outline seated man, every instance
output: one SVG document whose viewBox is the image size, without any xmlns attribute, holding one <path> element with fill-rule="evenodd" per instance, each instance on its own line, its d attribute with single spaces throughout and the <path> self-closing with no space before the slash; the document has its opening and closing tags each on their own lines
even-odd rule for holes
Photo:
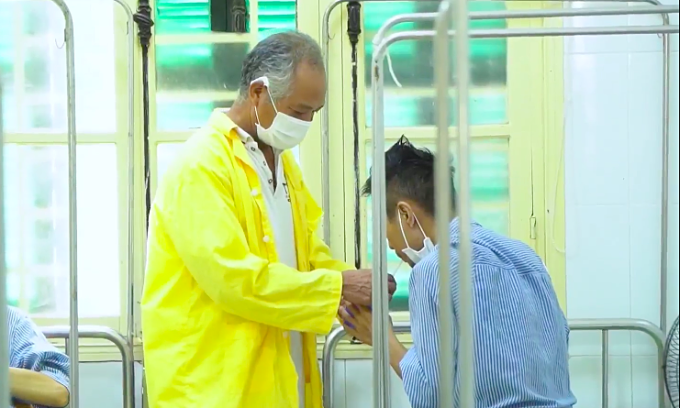
<svg viewBox="0 0 680 408">
<path fill-rule="evenodd" d="M 475 366 L 476 408 L 555 408 L 572 407 L 576 401 L 570 390 L 568 366 L 568 323 L 560 307 L 549 276 L 541 260 L 533 250 L 522 242 L 505 237 L 474 223 L 471 230 L 474 306 Z M 403 380 L 405 391 L 413 408 L 439 408 L 439 347 L 438 296 L 439 274 L 434 201 L 434 154 L 424 149 L 418 149 L 403 138 L 385 153 L 387 216 L 387 238 L 391 249 L 413 268 L 409 283 L 409 302 L 413 347 L 408 351 L 390 332 L 389 351 L 391 366 Z M 347 332 L 366 344 L 371 344 L 371 315 L 368 309 L 347 304 L 340 312 Z M 461 313 L 458 301 L 458 262 L 459 222 L 455 215 L 455 200 L 450 204 L 454 217 L 449 226 L 451 251 L 450 272 L 454 319 Z M 454 395 L 455 406 L 459 408 L 460 374 L 457 369 L 459 336 L 455 320 L 453 325 L 454 362 L 455 375 L 454 383 L 445 385 Z M 364 188 L 364 194 L 371 194 L 370 177 Z"/>
<path fill-rule="evenodd" d="M 8 306 L 8 327 L 10 370 L 9 374 L 10 384 L 10 393 L 16 408 L 28 406 L 36 407 L 65 407 L 69 402 L 69 357 L 57 351 L 55 347 L 47 340 L 29 318 L 17 309 Z"/>
</svg>

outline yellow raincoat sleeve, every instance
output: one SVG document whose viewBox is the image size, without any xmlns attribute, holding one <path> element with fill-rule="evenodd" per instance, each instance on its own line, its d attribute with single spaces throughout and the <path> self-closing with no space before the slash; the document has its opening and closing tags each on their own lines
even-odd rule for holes
<svg viewBox="0 0 680 408">
<path fill-rule="evenodd" d="M 235 214 L 235 199 L 228 175 L 219 176 L 214 170 L 198 164 L 188 166 L 178 174 L 176 187 L 166 192 L 160 211 L 168 235 L 184 264 L 206 294 L 227 312 L 248 320 L 283 329 L 324 334 L 330 331 L 338 310 L 342 285 L 342 275 L 330 269 L 316 269 L 310 272 L 301 273 L 281 263 L 273 263 L 251 252 L 241 225 Z"/>
</svg>

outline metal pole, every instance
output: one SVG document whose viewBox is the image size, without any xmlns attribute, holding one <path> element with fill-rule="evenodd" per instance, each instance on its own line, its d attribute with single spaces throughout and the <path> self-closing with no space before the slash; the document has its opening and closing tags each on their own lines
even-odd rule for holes
<svg viewBox="0 0 680 408">
<path fill-rule="evenodd" d="M 127 3 L 123 0 L 112 0 L 122 7 L 126 15 L 126 24 L 128 39 L 128 131 L 128 158 L 127 156 L 129 185 L 128 192 L 128 199 L 127 220 L 129 232 L 128 235 L 128 277 L 128 298 L 127 311 L 128 315 L 127 334 L 129 342 L 135 337 L 134 322 L 134 239 L 134 166 L 135 156 L 134 133 L 134 118 L 135 114 L 134 103 L 134 70 L 135 44 L 133 12 Z"/>
<path fill-rule="evenodd" d="M 609 376 L 609 330 L 602 330 L 602 408 L 609 408 L 609 388 L 608 384 Z"/>
<path fill-rule="evenodd" d="M 472 221 L 471 208 L 470 163 L 469 94 L 470 78 L 468 0 L 451 0 L 452 5 L 457 1 L 457 7 L 455 11 L 456 47 L 456 56 L 458 120 L 458 166 L 459 184 L 458 189 L 457 212 L 459 224 L 458 270 L 459 308 L 459 351 L 457 357 L 458 361 L 460 385 L 460 407 L 475 407 L 475 399 L 474 298 L 472 275 L 472 256 L 471 235 Z M 450 384 L 440 384 L 441 387 L 448 388 Z M 446 408 L 454 405 L 450 404 L 440 406 Z M 438 229 L 444 227 L 438 223 Z M 444 245 L 441 241 L 440 248 Z"/>
<path fill-rule="evenodd" d="M 4 151 L 3 125 L 2 92 L 2 84 L 0 81 L 0 307 L 2 307 L 0 314 L 0 407 L 9 406 L 10 402 L 9 383 L 9 375 L 8 371 L 9 363 L 9 352 L 7 310 L 7 297 L 5 261 L 4 232 Z"/>
<path fill-rule="evenodd" d="M 667 323 L 668 283 L 668 235 L 669 213 L 669 171 L 670 139 L 670 69 L 671 61 L 670 57 L 671 53 L 670 40 L 669 36 L 665 34 L 662 39 L 663 43 L 663 80 L 662 85 L 663 89 L 662 110 L 663 125 L 662 130 L 662 175 L 661 220 L 661 237 L 660 284 L 660 322 L 659 326 L 664 334 L 666 333 Z M 666 14 L 664 21 L 664 25 L 669 25 L 669 19 Z"/>
<path fill-rule="evenodd" d="M 680 30 L 676 24 L 671 26 L 633 26 L 611 27 L 586 27 L 564 28 L 538 28 L 532 29 L 528 28 L 508 29 L 489 29 L 471 30 L 469 34 L 471 38 L 522 38 L 543 37 L 575 36 L 592 35 L 616 35 L 639 34 L 678 34 Z M 383 48 L 400 41 L 430 39 L 434 37 L 435 30 L 417 30 L 406 32 L 392 34 L 386 38 L 382 44 Z M 453 36 L 456 34 L 454 30 L 449 30 L 449 36 Z"/>
<path fill-rule="evenodd" d="M 385 159 L 383 69 L 383 59 L 379 53 L 372 63 L 373 86 L 373 160 L 372 175 L 373 253 L 373 279 L 372 284 L 373 332 L 373 382 L 374 386 L 373 399 L 375 408 L 390 408 L 390 373 L 388 339 L 388 328 L 389 313 L 387 291 L 386 226 L 386 192 Z"/>
<path fill-rule="evenodd" d="M 124 0 L 113 0 L 122 7 L 126 15 L 127 21 L 128 51 L 128 153 L 127 161 L 128 167 L 128 193 L 127 222 L 128 226 L 127 253 L 127 316 L 127 339 L 130 350 L 134 350 L 134 341 L 136 336 L 135 323 L 135 266 L 134 249 L 135 227 L 134 221 L 135 203 L 134 197 L 135 193 L 135 142 L 134 138 L 135 98 L 134 88 L 135 46 L 134 21 L 132 10 Z M 128 374 L 134 384 L 134 352 L 129 355 L 130 359 L 127 366 Z M 130 407 L 134 407 L 134 394 L 132 393 L 125 402 Z"/>
<path fill-rule="evenodd" d="M 79 335 L 81 338 L 106 340 L 114 344 L 121 354 L 123 370 L 122 377 L 123 398 L 124 408 L 134 408 L 134 379 L 128 374 L 132 372 L 133 351 L 129 346 L 125 337 L 110 328 L 101 326 L 80 326 L 80 331 Z M 51 339 L 63 339 L 67 341 L 72 340 L 69 327 L 57 326 L 47 327 L 41 329 L 46 338 Z"/>
<path fill-rule="evenodd" d="M 68 151 L 69 173 L 69 275 L 70 297 L 69 317 L 71 340 L 69 346 L 69 352 L 71 360 L 70 369 L 70 408 L 79 408 L 79 358 L 78 323 L 79 319 L 78 302 L 77 225 L 77 194 L 76 149 L 77 145 L 76 130 L 76 102 L 73 21 L 71 13 L 64 0 L 52 0 L 61 10 L 65 19 L 64 40 L 66 50 L 67 102 Z"/>
<path fill-rule="evenodd" d="M 520 19 L 531 18 L 543 18 L 597 16 L 636 15 L 678 13 L 678 6 L 640 6 L 638 7 L 618 7 L 596 8 L 563 9 L 551 10 L 516 10 L 481 12 L 470 12 L 470 20 Z M 407 13 L 394 16 L 388 19 L 380 28 L 373 39 L 373 44 L 379 44 L 387 34 L 389 30 L 399 24 L 407 22 L 434 21 L 438 13 L 426 13 Z"/>
<path fill-rule="evenodd" d="M 450 45 L 448 35 L 448 31 L 452 23 L 453 15 L 452 1 L 441 1 L 435 24 L 436 34 L 434 40 L 433 56 L 434 66 L 434 81 L 436 92 L 436 102 L 437 150 L 435 167 L 435 212 L 437 231 L 437 241 L 439 245 L 439 351 L 440 355 L 439 374 L 439 398 L 441 407 L 453 407 L 454 398 L 452 384 L 454 384 L 453 359 L 453 312 L 451 300 L 451 277 L 449 272 L 450 250 L 449 224 L 451 220 L 451 186 L 449 135 L 449 101 L 450 75 Z"/>
<path fill-rule="evenodd" d="M 659 326 L 662 332 L 666 333 L 667 322 L 668 290 L 667 286 L 668 276 L 668 245 L 669 177 L 670 131 L 671 127 L 670 118 L 670 92 L 671 48 L 669 34 L 662 34 L 663 56 L 663 63 L 662 74 L 663 78 L 662 91 L 662 182 L 661 225 L 660 292 L 660 322 Z M 669 14 L 662 14 L 663 25 L 670 26 L 670 21 Z M 664 4 L 659 0 L 646 0 L 647 2 L 661 7 Z"/>
</svg>

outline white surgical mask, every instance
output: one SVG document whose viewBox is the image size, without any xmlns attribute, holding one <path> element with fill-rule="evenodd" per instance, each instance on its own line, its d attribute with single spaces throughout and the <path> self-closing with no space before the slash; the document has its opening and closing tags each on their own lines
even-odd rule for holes
<svg viewBox="0 0 680 408">
<path fill-rule="evenodd" d="M 426 236 L 422 227 L 418 220 L 414 215 L 416 223 L 424 237 L 423 242 L 423 246 L 420 250 L 416 250 L 410 247 L 404 231 L 400 214 L 397 214 L 397 216 L 404 241 L 407 247 L 401 251 L 415 264 L 416 264 L 432 252 L 433 252 L 435 247 L 430 238 Z"/>
<path fill-rule="evenodd" d="M 261 124 L 257 108 L 255 108 L 255 112 L 257 120 L 256 127 L 258 138 L 264 143 L 275 149 L 282 150 L 290 149 L 299 145 L 305 137 L 311 125 L 311 120 L 310 122 L 298 119 L 277 111 L 273 100 L 269 91 L 269 81 L 267 77 L 261 77 L 251 82 L 262 82 L 266 89 L 273 106 L 276 113 L 274 118 L 270 127 L 265 129 Z"/>
</svg>

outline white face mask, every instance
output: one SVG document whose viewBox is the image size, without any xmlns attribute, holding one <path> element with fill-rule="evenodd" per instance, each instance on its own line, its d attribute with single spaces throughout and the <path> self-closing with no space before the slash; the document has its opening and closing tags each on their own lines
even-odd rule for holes
<svg viewBox="0 0 680 408">
<path fill-rule="evenodd" d="M 259 115 L 255 107 L 255 112 L 257 120 L 256 126 L 258 138 L 264 143 L 275 149 L 282 150 L 290 149 L 299 145 L 305 137 L 312 123 L 301 120 L 277 111 L 273 100 L 269 91 L 269 82 L 267 77 L 262 77 L 255 80 L 250 83 L 262 82 L 266 89 L 273 106 L 276 113 L 274 118 L 270 127 L 266 129 L 261 125 Z"/>
<path fill-rule="evenodd" d="M 435 247 L 430 238 L 426 236 L 416 216 L 415 220 L 424 238 L 423 241 L 423 246 L 420 250 L 416 250 L 411 248 L 406 238 L 403 227 L 401 218 L 398 213 L 397 216 L 404 241 L 407 247 L 401 251 L 412 261 L 414 265 L 416 264 L 432 252 L 433 252 Z"/>
</svg>

